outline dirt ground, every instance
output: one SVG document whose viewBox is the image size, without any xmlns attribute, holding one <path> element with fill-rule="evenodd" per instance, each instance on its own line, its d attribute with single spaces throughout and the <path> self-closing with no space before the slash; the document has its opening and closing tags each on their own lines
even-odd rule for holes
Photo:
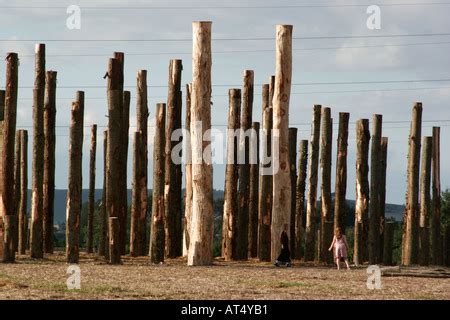
<svg viewBox="0 0 450 320">
<path fill-rule="evenodd" d="M 297 263 L 291 268 L 277 268 L 268 263 L 261 263 L 256 261 L 242 262 L 225 262 L 217 258 L 213 266 L 205 267 L 187 267 L 184 259 L 167 260 L 164 265 L 152 265 L 147 257 L 135 258 L 124 257 L 122 265 L 116 266 L 106 265 L 102 259 L 91 255 L 82 254 L 79 265 L 81 272 L 81 290 L 68 290 L 66 283 L 69 276 L 63 253 L 59 252 L 40 261 L 31 259 L 25 256 L 19 256 L 15 264 L 0 264 L 0 299 L 228 299 L 356 299 L 450 299 L 450 279 L 395 277 L 381 277 L 382 288 L 378 290 L 367 290 L 367 277 L 366 268 L 354 268 L 349 271 L 344 270 L 338 271 L 333 268 Z"/>
</svg>

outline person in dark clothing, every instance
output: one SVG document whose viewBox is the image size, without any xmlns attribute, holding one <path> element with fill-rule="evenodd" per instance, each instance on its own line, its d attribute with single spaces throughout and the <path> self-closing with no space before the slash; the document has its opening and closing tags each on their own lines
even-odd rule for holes
<svg viewBox="0 0 450 320">
<path fill-rule="evenodd" d="M 287 233 L 288 228 L 288 224 L 284 224 L 284 226 L 283 230 L 281 234 L 281 252 L 274 264 L 274 265 L 278 267 L 281 265 L 279 264 L 284 264 L 288 267 L 292 266 L 291 265 L 290 253 L 289 246 L 289 239 Z"/>
</svg>

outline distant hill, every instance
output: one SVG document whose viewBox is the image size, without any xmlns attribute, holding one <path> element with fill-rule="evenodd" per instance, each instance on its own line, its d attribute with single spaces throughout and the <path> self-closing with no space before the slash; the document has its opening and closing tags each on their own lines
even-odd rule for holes
<svg viewBox="0 0 450 320">
<path fill-rule="evenodd" d="M 56 189 L 55 192 L 55 223 L 61 223 L 65 222 L 67 189 Z M 386 218 L 392 217 L 397 221 L 401 221 L 403 217 L 404 205 L 386 204 Z M 224 194 L 223 190 L 214 190 L 213 195 L 214 199 L 218 199 L 223 198 Z M 101 200 L 102 196 L 102 189 L 95 189 L 95 201 Z M 82 195 L 83 203 L 87 201 L 88 197 L 88 189 L 83 189 Z M 355 205 L 355 200 L 347 200 L 347 204 L 353 209 Z M 29 189 L 28 196 L 28 212 L 30 209 L 30 199 L 31 193 Z M 128 203 L 132 202 L 131 201 L 131 191 L 129 188 L 128 193 Z M 184 189 L 183 191 L 183 198 L 184 196 Z M 151 190 L 148 191 L 151 193 Z"/>
</svg>

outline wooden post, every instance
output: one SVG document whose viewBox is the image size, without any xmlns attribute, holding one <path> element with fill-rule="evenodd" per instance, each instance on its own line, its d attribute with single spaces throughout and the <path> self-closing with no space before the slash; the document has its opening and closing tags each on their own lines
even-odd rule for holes
<svg viewBox="0 0 450 320">
<path fill-rule="evenodd" d="M 271 260 L 275 261 L 281 249 L 281 242 L 280 237 L 286 223 L 289 229 L 291 214 L 291 192 L 290 175 L 289 152 L 288 130 L 289 122 L 289 104 L 291 88 L 292 68 L 292 35 L 293 27 L 290 25 L 277 25 L 276 30 L 276 72 L 273 103 L 273 138 L 278 140 L 279 147 L 277 151 L 273 147 L 274 155 L 274 161 L 278 162 L 278 168 L 274 168 L 273 183 L 273 199 L 272 216 L 271 239 Z"/>
<path fill-rule="evenodd" d="M 248 237 L 249 223 L 250 169 L 250 146 L 252 117 L 253 99 L 254 85 L 254 72 L 251 70 L 244 70 L 244 80 L 242 96 L 242 101 L 241 128 L 240 132 L 239 155 L 240 162 L 239 167 L 238 206 L 236 252 L 235 258 L 239 260 L 246 260 L 248 257 Z"/>
<path fill-rule="evenodd" d="M 108 131 L 104 129 L 103 150 L 103 183 L 102 202 L 100 210 L 99 224 L 99 228 L 98 255 L 107 257 L 108 247 L 108 216 L 106 199 L 107 199 L 106 195 L 107 183 L 107 176 L 108 172 L 107 167 L 107 160 L 108 154 L 107 149 L 108 141 L 107 143 L 108 137 Z"/>
<path fill-rule="evenodd" d="M 386 192 L 387 170 L 387 164 L 388 142 L 388 137 L 381 137 L 381 150 L 380 148 L 381 155 L 380 162 L 381 160 L 380 169 L 381 173 L 380 186 L 380 256 L 379 254 L 380 260 L 383 258 L 384 242 L 384 236 L 386 219 L 385 215 L 386 201 Z"/>
<path fill-rule="evenodd" d="M 43 229 L 44 253 L 53 253 L 53 239 L 54 217 L 55 176 L 55 159 L 56 137 L 55 129 L 56 123 L 56 90 L 57 72 L 53 71 L 46 71 L 46 87 L 44 109 L 44 149 L 43 198 Z"/>
<path fill-rule="evenodd" d="M 368 163 L 369 153 L 369 144 L 370 138 L 369 123 L 369 119 L 359 119 L 356 124 L 356 145 L 357 149 L 356 160 L 356 190 L 355 213 L 354 238 L 354 248 L 353 261 L 357 266 L 361 263 L 365 262 L 367 257 L 367 249 L 368 231 L 369 203 L 370 194 L 369 181 L 369 167 Z"/>
<path fill-rule="evenodd" d="M 289 234 L 290 246 L 291 258 L 293 259 L 297 258 L 296 251 L 296 197 L 296 193 L 297 171 L 296 167 L 297 161 L 297 136 L 298 128 L 289 128 L 289 149 L 290 167 L 291 189 L 291 215 L 290 222 L 291 220 L 290 229 L 290 236 Z"/>
<path fill-rule="evenodd" d="M 120 198 L 121 208 L 119 220 L 120 222 L 120 252 L 122 255 L 126 253 L 127 233 L 128 211 L 128 198 L 127 175 L 127 167 L 129 136 L 129 122 L 130 100 L 130 91 L 123 91 L 123 98 L 122 120 L 121 129 L 121 144 L 122 152 L 120 161 L 121 187 L 121 194 Z"/>
<path fill-rule="evenodd" d="M 108 223 L 109 245 L 109 263 L 112 264 L 121 264 L 120 245 L 119 246 L 120 236 L 120 224 L 119 217 L 109 217 Z"/>
<path fill-rule="evenodd" d="M 325 234 L 323 236 L 323 240 L 324 242 L 322 247 L 326 246 L 326 245 L 330 246 L 330 243 L 331 245 L 334 234 L 333 230 L 334 226 L 334 222 L 332 221 L 325 221 L 324 228 L 324 230 Z M 333 258 L 333 253 L 329 251 L 328 252 L 328 248 L 326 248 L 327 249 L 326 251 L 322 249 L 323 257 L 323 261 L 327 264 L 332 264 L 334 259 Z"/>
<path fill-rule="evenodd" d="M 0 183 L 1 183 L 0 206 L 0 215 L 4 220 L 5 234 L 3 239 L 0 239 L 3 243 L 3 262 L 14 262 L 15 258 L 14 241 L 17 223 L 14 183 L 14 164 L 15 142 L 17 103 L 18 79 L 18 57 L 16 53 L 7 53 L 6 86 L 5 103 L 3 125 L 3 137 Z"/>
<path fill-rule="evenodd" d="M 431 237 L 432 259 L 432 265 L 443 265 L 441 236 L 441 196 L 440 173 L 440 127 L 433 127 L 432 135 L 433 139 L 432 148 L 432 203 L 431 226 Z"/>
<path fill-rule="evenodd" d="M 418 102 L 414 106 L 412 112 L 411 131 L 409 137 L 408 165 L 407 180 L 407 186 L 408 188 L 403 223 L 402 260 L 402 265 L 409 265 L 417 263 L 417 254 L 416 250 L 418 241 L 417 236 L 416 227 L 418 227 L 419 209 L 419 170 L 420 162 L 421 134 L 422 112 L 422 103 Z"/>
<path fill-rule="evenodd" d="M 376 264 L 381 261 L 380 252 L 380 243 L 381 201 L 380 194 L 381 188 L 380 184 L 381 180 L 381 148 L 382 126 L 382 115 L 374 114 L 373 117 L 373 125 L 371 141 L 371 163 L 370 172 L 371 176 L 370 181 L 370 212 L 369 245 L 369 264 Z"/>
<path fill-rule="evenodd" d="M 258 256 L 260 261 L 270 261 L 270 231 L 271 221 L 272 199 L 273 194 L 272 189 L 272 174 L 268 174 L 267 172 L 262 172 L 260 179 L 259 212 L 258 241 Z M 261 138 L 263 139 L 262 148 L 261 152 L 262 156 L 261 162 L 262 170 L 269 170 L 274 161 L 270 161 L 270 156 L 272 155 L 271 148 L 272 138 L 271 140 L 272 130 L 272 124 L 273 120 L 272 105 L 273 88 L 274 78 L 273 80 L 273 84 L 271 80 L 271 85 L 265 83 L 262 87 L 262 125 L 263 129 Z"/>
<path fill-rule="evenodd" d="M 30 239 L 31 258 L 43 258 L 43 192 L 44 152 L 44 121 L 43 117 L 44 109 L 45 77 L 45 44 L 37 44 L 35 47 L 35 80 L 33 94 L 33 135 L 32 168 L 32 186 L 31 209 L 31 217 L 32 221 Z"/>
<path fill-rule="evenodd" d="M 130 242 L 130 254 L 133 258 L 139 256 L 139 219 L 141 211 L 141 206 L 140 197 L 141 193 L 139 180 L 141 175 L 140 171 L 142 168 L 140 161 L 141 161 L 141 147 L 142 149 L 141 135 L 142 135 L 140 131 L 134 132 L 133 157 L 133 163 L 132 186 L 131 213 L 131 219 Z"/>
<path fill-rule="evenodd" d="M 249 207 L 249 224 L 248 239 L 249 247 L 248 256 L 253 258 L 257 257 L 258 229 L 258 207 L 259 185 L 259 165 L 260 161 L 259 156 L 259 141 L 260 122 L 252 122 L 252 132 L 250 150 L 250 184 Z"/>
<path fill-rule="evenodd" d="M 444 245 L 444 250 L 443 255 L 444 253 L 443 263 L 445 266 L 450 267 L 450 225 L 448 224 L 447 224 L 444 230 L 443 242 L 442 242 Z"/>
<path fill-rule="evenodd" d="M 20 176 L 21 172 L 20 161 L 21 148 L 20 139 L 20 130 L 16 130 L 15 137 L 15 145 L 14 168 L 14 193 L 15 205 L 14 214 L 18 217 L 18 213 L 20 198 L 21 197 L 20 188 L 21 177 Z M 15 253 L 17 252 L 18 244 L 18 229 L 13 232 L 14 239 L 13 237 L 13 242 L 12 247 Z M 18 226 L 18 218 L 17 220 L 16 227 Z"/>
<path fill-rule="evenodd" d="M 107 164 L 106 211 L 110 218 L 116 216 L 119 220 L 119 230 L 116 228 L 108 228 L 108 230 L 113 232 L 120 231 L 120 220 L 123 205 L 122 200 L 121 167 L 122 153 L 123 149 L 121 145 L 123 141 L 122 138 L 123 112 L 123 92 L 121 82 L 121 77 L 123 77 L 122 69 L 122 65 L 119 59 L 110 58 L 108 68 L 108 115 Z M 120 264 L 120 236 L 109 233 L 109 262 L 113 264 Z M 119 246 L 116 248 L 111 248 L 113 246 Z M 118 256 L 113 255 L 118 254 Z"/>
<path fill-rule="evenodd" d="M 20 134 L 20 143 L 21 147 L 20 160 L 20 201 L 18 207 L 18 218 L 19 222 L 18 227 L 18 253 L 22 255 L 25 254 L 26 249 L 27 237 L 27 230 L 26 226 L 27 216 L 27 202 L 28 180 L 28 132 L 25 130 L 19 130 Z"/>
<path fill-rule="evenodd" d="M 82 154 L 83 138 L 84 98 L 84 92 L 78 90 L 76 100 L 72 104 L 71 115 L 70 134 L 69 157 L 69 169 L 66 214 L 66 257 L 67 263 L 78 263 L 79 257 L 79 244 L 80 222 L 82 203 Z"/>
<path fill-rule="evenodd" d="M 211 50 L 211 22 L 193 22 L 193 80 L 191 100 L 191 127 L 192 169 L 192 186 L 193 190 L 192 207 L 192 222 L 189 248 L 188 255 L 188 265 L 192 266 L 199 265 L 208 265 L 212 263 L 213 253 L 213 232 L 214 218 L 212 184 L 213 177 L 212 172 L 211 150 L 207 147 L 210 145 L 203 142 L 203 136 L 206 130 L 210 130 L 211 124 L 211 65 L 212 61 Z"/>
<path fill-rule="evenodd" d="M 332 150 L 333 120 L 331 117 L 331 108 L 326 107 L 322 108 L 321 121 L 322 124 L 321 135 L 320 163 L 321 171 L 321 242 L 322 246 L 321 251 L 321 256 L 322 262 L 328 262 L 327 257 L 330 256 L 328 249 L 334 234 L 331 226 L 331 234 L 327 233 L 326 224 L 327 222 L 333 225 L 332 210 L 331 185 Z"/>
<path fill-rule="evenodd" d="M 172 150 L 180 143 L 179 140 L 172 140 L 172 135 L 181 129 L 182 103 L 181 81 L 182 65 L 182 60 L 171 60 L 169 64 L 168 98 L 167 103 L 167 119 L 165 149 L 165 192 L 164 196 L 165 206 L 165 255 L 170 258 L 174 258 L 182 255 L 182 240 L 181 217 L 181 190 L 182 178 L 181 161 L 175 163 L 172 157 Z"/>
<path fill-rule="evenodd" d="M 393 264 L 392 260 L 393 240 L 394 240 L 395 222 L 386 221 L 385 226 L 384 232 L 383 253 L 383 264 L 386 265 L 391 265 Z"/>
<path fill-rule="evenodd" d="M 151 263 L 162 263 L 164 260 L 165 241 L 164 218 L 164 179 L 165 175 L 164 158 L 165 154 L 164 150 L 165 140 L 165 115 L 166 103 L 158 103 L 156 107 L 156 115 L 155 132 L 153 148 L 153 186 L 152 209 L 152 221 L 151 234 L 150 251 Z"/>
<path fill-rule="evenodd" d="M 345 229 L 346 207 L 346 197 L 347 175 L 347 158 L 348 136 L 349 113 L 340 112 L 339 115 L 339 126 L 337 148 L 336 174 L 335 195 L 334 224 L 334 228 L 340 228 L 344 234 Z"/>
<path fill-rule="evenodd" d="M 237 154 L 239 139 L 241 96 L 241 89 L 229 89 L 229 108 L 228 119 L 227 142 L 227 160 L 225 177 L 224 198 L 223 224 L 222 229 L 222 255 L 226 261 L 233 260 L 236 246 L 236 229 L 238 206 L 237 188 L 238 182 L 238 175 Z"/>
<path fill-rule="evenodd" d="M 138 227 L 138 255 L 142 256 L 148 254 L 147 245 L 147 237 L 148 229 L 147 225 L 148 209 L 148 161 L 148 118 L 149 114 L 147 96 L 147 70 L 140 70 L 137 75 L 137 87 L 136 91 L 137 99 L 137 129 L 141 134 L 140 162 L 139 160 L 140 166 L 139 186 L 140 194 L 139 199 L 140 205 L 140 209 Z"/>
<path fill-rule="evenodd" d="M 183 256 L 187 256 L 188 254 L 190 239 L 191 228 L 192 206 L 192 197 L 193 193 L 192 186 L 192 160 L 190 136 L 191 108 L 191 101 L 192 83 L 186 85 L 186 106 L 185 129 L 186 134 L 185 141 L 186 145 L 185 152 L 186 165 L 185 166 L 185 203 L 184 226 L 183 251 Z"/>
<path fill-rule="evenodd" d="M 87 234 L 87 242 L 86 247 L 87 253 L 93 253 L 93 236 L 94 222 L 95 200 L 95 186 L 96 156 L 97 134 L 97 125 L 95 124 L 91 126 L 91 134 L 90 153 L 89 176 L 89 184 L 88 207 L 88 211 Z"/>
<path fill-rule="evenodd" d="M 320 132 L 321 112 L 321 105 L 314 105 L 313 110 L 311 129 L 310 147 L 309 164 L 308 185 L 307 216 L 306 214 L 305 247 L 305 252 L 304 261 L 312 261 L 314 260 L 316 244 L 315 237 L 317 233 L 316 231 L 317 209 L 317 191 L 318 175 L 319 153 Z"/>
<path fill-rule="evenodd" d="M 302 250 L 302 225 L 303 217 L 305 214 L 305 195 L 306 185 L 307 171 L 308 149 L 308 140 L 301 140 L 300 143 L 299 159 L 298 164 L 298 173 L 296 187 L 296 205 L 295 228 L 295 252 L 294 254 L 295 258 L 300 259 L 302 256 L 301 248 Z"/>
<path fill-rule="evenodd" d="M 419 254 L 419 264 L 425 266 L 429 265 L 430 257 L 430 231 L 429 233 L 430 225 L 429 226 L 431 206 L 430 199 L 431 169 L 432 145 L 432 137 L 423 137 L 423 145 L 421 166 L 420 187 L 420 209 Z"/>
</svg>

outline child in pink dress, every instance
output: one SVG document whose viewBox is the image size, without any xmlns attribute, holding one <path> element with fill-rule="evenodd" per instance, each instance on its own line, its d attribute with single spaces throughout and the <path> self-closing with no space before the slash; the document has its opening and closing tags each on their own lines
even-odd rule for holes
<svg viewBox="0 0 450 320">
<path fill-rule="evenodd" d="M 342 234 L 342 232 L 340 228 L 336 228 L 332 243 L 329 249 L 330 252 L 334 247 L 334 257 L 337 265 L 337 269 L 340 270 L 340 261 L 341 259 L 345 261 L 346 266 L 348 270 L 350 269 L 347 256 L 348 246 L 347 241 L 345 235 Z"/>
</svg>

